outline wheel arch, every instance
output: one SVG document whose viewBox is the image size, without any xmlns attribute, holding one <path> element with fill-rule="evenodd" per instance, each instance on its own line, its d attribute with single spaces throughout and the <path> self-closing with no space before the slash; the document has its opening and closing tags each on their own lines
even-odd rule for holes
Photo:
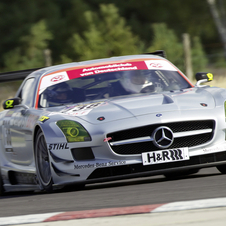
<svg viewBox="0 0 226 226">
<path fill-rule="evenodd" d="M 42 155 L 41 158 L 38 157 L 39 153 L 43 153 L 41 150 L 41 152 L 37 150 L 37 145 L 39 145 L 40 140 L 40 136 L 44 137 L 43 138 L 43 142 L 42 140 L 41 143 L 45 142 L 46 143 L 46 141 L 43 129 L 40 125 L 36 125 L 34 129 L 33 138 L 33 146 L 34 156 L 36 168 L 37 179 L 41 190 L 44 190 L 48 192 L 52 191 L 52 186 L 53 182 L 51 174 L 51 164 L 49 158 L 50 157 L 46 157 L 49 159 L 47 160 L 45 160 Z M 41 161 L 48 161 L 49 165 L 48 167 L 49 169 L 49 179 L 47 183 L 45 180 L 46 178 L 44 174 L 43 173 L 42 168 L 39 160 L 42 159 Z M 47 144 L 46 147 L 47 148 L 44 148 L 46 156 L 47 156 L 49 156 Z M 42 173 L 40 173 L 41 171 Z"/>
<path fill-rule="evenodd" d="M 37 134 L 40 129 L 42 130 L 41 126 L 40 125 L 36 125 L 34 129 L 33 136 L 33 151 L 35 156 L 35 143 Z"/>
</svg>

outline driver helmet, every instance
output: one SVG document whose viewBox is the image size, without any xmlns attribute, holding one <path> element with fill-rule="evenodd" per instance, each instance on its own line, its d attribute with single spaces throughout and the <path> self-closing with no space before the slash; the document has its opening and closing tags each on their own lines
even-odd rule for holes
<svg viewBox="0 0 226 226">
<path fill-rule="evenodd" d="M 73 103 L 73 89 L 66 83 L 60 83 L 56 85 L 47 90 L 48 101 L 50 105 L 60 105 L 69 104 Z"/>
<path fill-rule="evenodd" d="M 154 92 L 155 91 L 155 87 L 151 81 L 150 80 L 150 76 L 148 71 L 146 72 L 143 70 L 134 70 L 132 71 L 126 71 L 120 81 L 125 90 L 132 93 L 150 92 Z"/>
</svg>

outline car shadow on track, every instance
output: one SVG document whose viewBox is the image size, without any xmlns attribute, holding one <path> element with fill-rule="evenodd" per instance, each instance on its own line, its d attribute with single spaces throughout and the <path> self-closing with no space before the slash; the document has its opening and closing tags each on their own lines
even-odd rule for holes
<svg viewBox="0 0 226 226">
<path fill-rule="evenodd" d="M 98 183 L 90 184 L 86 184 L 84 188 L 85 189 L 76 189 L 77 190 L 88 190 L 101 189 L 114 187 L 129 186 L 133 185 L 144 184 L 159 183 L 169 181 L 184 180 L 199 178 L 201 178 L 219 176 L 224 175 L 219 172 L 213 167 L 214 168 L 204 169 L 200 170 L 198 173 L 187 175 L 183 175 L 172 177 L 167 177 L 167 178 L 163 175 L 151 176 L 143 177 L 139 177 L 131 179 L 125 179 Z M 76 185 L 70 185 L 72 186 L 67 186 L 64 188 L 56 192 L 71 192 L 75 191 L 75 186 Z"/>
<path fill-rule="evenodd" d="M 144 184 L 159 183 L 169 181 L 184 180 L 199 178 L 211 177 L 223 175 L 223 174 L 213 171 L 212 173 L 208 171 L 200 172 L 195 174 L 187 175 L 183 175 L 172 177 L 166 178 L 166 177 L 162 175 L 143 177 L 139 177 L 131 179 L 127 179 L 117 180 L 108 182 L 104 182 L 91 184 L 82 185 L 84 184 L 74 185 L 76 184 L 66 186 L 60 189 L 55 190 L 50 193 L 54 193 L 71 192 L 86 190 L 102 189 L 116 187 L 129 186 L 133 185 Z M 0 199 L 5 199 L 18 197 L 25 196 L 29 196 L 46 194 L 48 192 L 42 191 L 24 191 L 22 192 L 10 192 L 6 193 L 2 196 L 0 196 Z"/>
<path fill-rule="evenodd" d="M 145 178 L 139 178 L 126 180 L 110 182 L 100 183 L 94 184 L 90 184 L 85 186 L 85 190 L 99 189 L 106 188 L 114 187 L 127 186 L 142 184 L 159 183 L 169 181 L 173 181 L 185 179 L 192 179 L 197 178 L 212 177 L 222 175 L 221 173 L 215 173 L 213 174 L 192 175 L 182 176 L 178 176 L 170 178 L 167 178 L 163 176 L 161 177 L 155 178 L 151 177 Z"/>
</svg>

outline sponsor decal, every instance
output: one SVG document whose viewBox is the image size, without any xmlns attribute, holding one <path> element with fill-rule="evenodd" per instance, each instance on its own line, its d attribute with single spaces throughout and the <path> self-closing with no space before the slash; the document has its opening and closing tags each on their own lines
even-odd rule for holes
<svg viewBox="0 0 226 226">
<path fill-rule="evenodd" d="M 156 164 L 168 162 L 181 161 L 187 160 L 190 159 L 188 152 L 188 148 L 178 148 L 176 149 L 171 149 L 167 150 L 155 151 L 151 152 L 143 153 L 142 154 L 143 165 Z"/>
<path fill-rule="evenodd" d="M 160 69 L 164 66 L 160 63 L 150 63 L 150 65 L 148 66 L 155 68 Z"/>
<path fill-rule="evenodd" d="M 46 76 L 42 77 L 40 87 L 39 94 L 41 94 L 44 90 L 46 88 L 59 83 L 69 80 L 68 76 L 66 72 L 57 72 L 59 73 L 55 73 L 50 75 L 44 75 Z"/>
<path fill-rule="evenodd" d="M 160 153 L 155 153 L 153 152 L 152 156 L 149 152 L 147 155 L 147 158 L 148 162 L 154 161 L 153 162 L 159 161 L 172 160 L 178 160 L 183 159 L 182 152 L 180 149 L 174 149 L 172 150 L 167 151 L 163 151 Z"/>
<path fill-rule="evenodd" d="M 119 64 L 116 64 L 100 66 L 97 67 L 85 68 L 81 71 L 86 73 L 82 73 L 79 75 L 84 76 L 96 74 L 110 72 L 118 71 L 129 70 L 136 70 L 138 69 L 137 66 L 133 66 L 132 63 L 123 63 Z"/>
<path fill-rule="evenodd" d="M 108 166 L 114 166 L 121 165 L 125 165 L 126 163 L 126 161 L 110 161 L 109 163 L 108 161 Z"/>
<path fill-rule="evenodd" d="M 50 118 L 46 116 L 42 116 L 38 119 L 40 122 L 44 122 L 43 123 L 49 119 Z"/>
<path fill-rule="evenodd" d="M 64 76 L 66 75 L 60 74 L 54 77 L 49 81 L 53 82 L 57 82 L 62 80 L 66 77 Z"/>
<path fill-rule="evenodd" d="M 91 168 L 95 168 L 95 164 L 85 164 L 83 165 L 74 165 L 74 169 L 82 169 Z"/>
<path fill-rule="evenodd" d="M 53 143 L 55 144 L 50 144 L 48 145 L 48 149 L 49 151 L 54 150 L 69 149 L 68 144 L 69 143 Z"/>
<path fill-rule="evenodd" d="M 175 67 L 169 62 L 165 60 L 149 60 L 145 61 L 146 64 L 148 69 L 156 70 L 157 69 L 162 70 L 166 70 L 177 71 L 176 67 Z"/>
<path fill-rule="evenodd" d="M 220 144 L 222 145 L 212 146 L 214 147 L 204 148 L 203 151 L 205 153 L 212 153 L 224 151 L 226 150 L 226 144 Z"/>
<path fill-rule="evenodd" d="M 114 166 L 125 165 L 126 163 L 126 161 L 122 160 L 118 161 L 114 161 L 102 162 L 98 162 L 90 164 L 91 163 L 87 164 L 80 164 L 82 165 L 78 164 L 74 165 L 74 169 L 80 169 L 95 168 L 109 167 Z"/>
<path fill-rule="evenodd" d="M 117 63 L 104 65 L 100 65 L 95 67 L 90 67 L 79 69 L 72 70 L 68 71 L 67 72 L 69 79 L 73 79 L 75 78 L 98 74 L 110 72 L 125 71 L 134 70 L 138 70 L 147 69 L 147 67 L 144 61 L 136 61 L 138 62 L 133 62 Z"/>
<path fill-rule="evenodd" d="M 119 64 L 110 64 L 101 66 L 86 68 L 83 69 L 82 72 L 93 71 L 106 69 L 113 68 L 127 67 L 131 67 L 133 65 L 130 63 L 121 63 Z"/>
</svg>

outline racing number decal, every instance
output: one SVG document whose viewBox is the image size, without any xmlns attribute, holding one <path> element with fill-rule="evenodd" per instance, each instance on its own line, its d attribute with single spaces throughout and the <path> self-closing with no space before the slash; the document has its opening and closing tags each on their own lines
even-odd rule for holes
<svg viewBox="0 0 226 226">
<path fill-rule="evenodd" d="M 8 100 L 5 102 L 6 108 L 13 108 L 13 106 L 14 100 Z"/>
<path fill-rule="evenodd" d="M 79 105 L 76 105 L 65 109 L 61 111 L 61 113 L 65 113 L 65 114 L 77 116 L 80 115 L 86 115 L 92 110 L 97 107 L 102 105 L 106 103 L 104 102 L 96 102 L 92 103 Z"/>
<path fill-rule="evenodd" d="M 46 116 L 41 116 L 39 119 L 39 121 L 44 122 L 48 120 L 50 118 Z"/>
<path fill-rule="evenodd" d="M 211 73 L 207 73 L 208 81 L 212 81 L 213 79 L 213 74 Z"/>
</svg>

